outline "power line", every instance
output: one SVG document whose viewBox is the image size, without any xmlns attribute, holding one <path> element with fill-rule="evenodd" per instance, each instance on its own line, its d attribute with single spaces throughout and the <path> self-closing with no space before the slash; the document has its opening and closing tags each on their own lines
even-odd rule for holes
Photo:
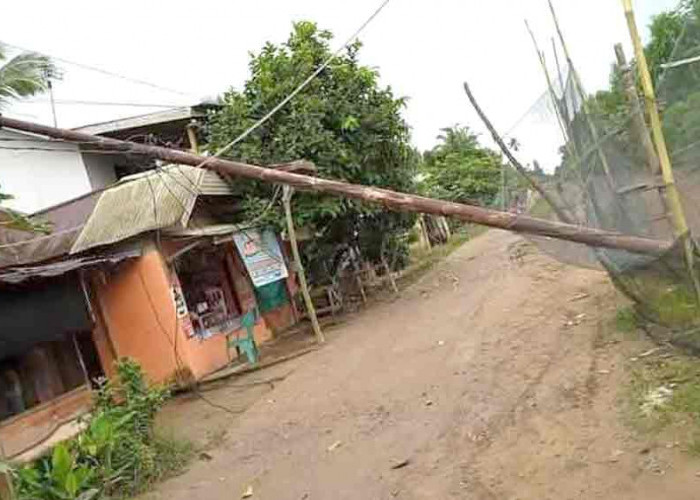
<svg viewBox="0 0 700 500">
<path fill-rule="evenodd" d="M 334 52 L 310 75 L 296 88 L 266 114 L 232 141 L 214 153 L 214 155 L 208 158 L 196 167 L 201 168 L 209 161 L 227 152 L 235 145 L 244 139 L 268 120 L 290 101 L 310 83 L 327 67 L 336 59 L 338 55 L 350 45 L 359 35 L 377 16 L 386 6 L 390 0 L 384 0 L 379 6 L 359 28 L 347 39 L 345 43 Z"/>
<path fill-rule="evenodd" d="M 68 105 L 103 106 L 135 107 L 158 108 L 170 109 L 181 108 L 184 106 L 174 104 L 154 103 L 115 102 L 107 101 L 96 101 L 69 99 L 54 99 L 55 104 Z M 50 101 L 47 99 L 34 99 L 30 100 L 17 102 L 20 104 L 45 104 Z"/>
<path fill-rule="evenodd" d="M 194 98 L 194 94 L 174 89 L 139 79 L 123 75 L 97 67 L 86 64 L 73 61 L 63 58 L 54 56 L 49 54 L 13 44 L 1 40 L 0 44 L 22 51 L 28 52 L 32 52 L 46 56 L 55 61 L 58 61 L 88 70 L 141 85 L 148 86 L 159 90 Z"/>
</svg>

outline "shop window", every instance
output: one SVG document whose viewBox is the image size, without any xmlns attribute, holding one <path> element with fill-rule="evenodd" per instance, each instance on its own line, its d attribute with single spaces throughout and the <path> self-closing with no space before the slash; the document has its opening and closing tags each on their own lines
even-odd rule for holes
<svg viewBox="0 0 700 500">
<path fill-rule="evenodd" d="M 230 274 L 227 266 L 225 249 L 217 247 L 202 250 L 198 249 L 188 253 L 178 258 L 175 265 L 178 278 L 180 282 L 190 318 L 194 329 L 193 334 L 201 338 L 207 338 L 215 334 L 228 332 L 239 327 L 241 312 L 241 308 L 230 279 Z"/>
</svg>

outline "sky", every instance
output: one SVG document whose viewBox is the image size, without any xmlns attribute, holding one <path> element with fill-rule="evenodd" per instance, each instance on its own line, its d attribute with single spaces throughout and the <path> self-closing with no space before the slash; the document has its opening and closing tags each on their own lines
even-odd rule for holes
<svg viewBox="0 0 700 500">
<path fill-rule="evenodd" d="M 54 85 L 59 127 L 73 127 L 164 109 L 156 107 L 103 105 L 79 105 L 73 101 L 93 101 L 130 104 L 189 105 L 218 95 L 230 87 L 241 88 L 248 75 L 249 55 L 268 41 L 279 43 L 286 39 L 295 20 L 313 20 L 336 35 L 334 47 L 341 45 L 379 5 L 381 0 L 296 0 L 218 1 L 214 0 L 153 2 L 126 0 L 114 2 L 36 0 L 32 2 L 6 2 L 0 22 L 0 41 L 151 83 L 177 92 L 142 85 L 59 61 L 64 77 Z M 528 20 L 542 48 L 551 62 L 551 38 L 556 35 L 546 0 L 392 0 L 360 37 L 364 44 L 360 57 L 362 63 L 379 69 L 382 85 L 390 85 L 396 95 L 409 98 L 404 115 L 412 129 L 412 143 L 422 151 L 433 147 L 441 128 L 457 124 L 467 125 L 489 142 L 485 129 L 466 99 L 461 82 L 468 81 L 478 101 L 499 131 L 509 132 L 547 87 L 523 20 Z M 629 57 L 633 54 L 620 0 L 553 0 L 573 59 L 587 92 L 606 87 L 615 43 L 622 42 Z M 7 116 L 50 124 L 52 117 L 47 97 L 39 97 L 3 110 Z M 634 0 L 637 20 L 645 36 L 652 15 L 675 6 L 679 0 Z M 532 127 L 523 137 L 537 146 Z"/>
</svg>

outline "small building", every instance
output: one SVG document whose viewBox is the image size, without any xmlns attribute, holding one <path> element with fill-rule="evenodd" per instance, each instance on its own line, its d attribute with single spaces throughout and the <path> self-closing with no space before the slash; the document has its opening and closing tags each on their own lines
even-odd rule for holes
<svg viewBox="0 0 700 500">
<path fill-rule="evenodd" d="M 109 154 L 91 149 L 89 145 L 83 145 L 55 140 L 23 132 L 0 129 L 0 186 L 3 192 L 13 194 L 14 198 L 6 203 L 6 207 L 25 213 L 34 213 L 111 185 L 119 179 L 155 167 L 153 163 L 124 154 Z M 203 103 L 189 107 L 179 107 L 152 113 L 80 127 L 75 130 L 91 134 L 143 143 L 193 150 L 209 111 L 218 107 L 212 103 Z"/>
<path fill-rule="evenodd" d="M 76 416 L 90 410 L 92 380 L 113 374 L 115 360 L 126 356 L 136 359 L 152 382 L 186 382 L 197 380 L 238 360 L 239 353 L 226 340 L 242 334 L 241 317 L 249 311 L 258 311 L 253 335 L 259 345 L 271 340 L 275 333 L 294 324 L 298 316 L 292 299 L 297 290 L 285 243 L 269 228 L 239 227 L 226 222 L 237 204 L 229 183 L 212 172 L 185 166 L 166 166 L 123 178 L 109 187 L 94 191 L 33 214 L 52 225 L 49 235 L 0 228 L 0 453 L 9 460 L 30 460 L 36 444 L 74 431 L 69 428 Z"/>
</svg>

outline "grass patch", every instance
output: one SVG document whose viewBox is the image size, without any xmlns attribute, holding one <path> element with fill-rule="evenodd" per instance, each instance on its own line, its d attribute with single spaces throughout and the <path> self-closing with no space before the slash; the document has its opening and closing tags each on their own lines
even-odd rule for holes
<svg viewBox="0 0 700 500">
<path fill-rule="evenodd" d="M 632 306 L 628 306 L 623 308 L 619 308 L 616 313 L 615 320 L 615 330 L 621 333 L 628 335 L 638 330 L 638 322 L 637 315 Z"/>
<path fill-rule="evenodd" d="M 683 444 L 685 451 L 700 456 L 700 362 L 695 358 L 674 352 L 634 359 L 630 363 L 630 379 L 628 387 L 627 415 L 632 426 L 638 431 L 648 436 L 669 435 Z"/>
<path fill-rule="evenodd" d="M 182 474 L 195 457 L 195 446 L 189 441 L 180 439 L 173 436 L 160 435 L 156 434 L 153 445 L 156 453 L 156 461 L 154 470 L 148 482 L 140 485 L 141 492 L 147 490 L 154 484 L 167 479 Z"/>
<path fill-rule="evenodd" d="M 149 386 L 140 367 L 134 360 L 122 359 L 116 364 L 116 376 L 109 380 L 102 380 L 95 396 L 93 409 L 85 421 L 85 429 L 74 438 L 57 444 L 48 455 L 16 468 L 8 467 L 12 472 L 18 500 L 96 500 L 126 498 L 144 491 L 156 482 L 181 472 L 194 455 L 192 444 L 154 433 L 154 418 L 169 396 L 169 391 L 163 386 Z"/>
</svg>

